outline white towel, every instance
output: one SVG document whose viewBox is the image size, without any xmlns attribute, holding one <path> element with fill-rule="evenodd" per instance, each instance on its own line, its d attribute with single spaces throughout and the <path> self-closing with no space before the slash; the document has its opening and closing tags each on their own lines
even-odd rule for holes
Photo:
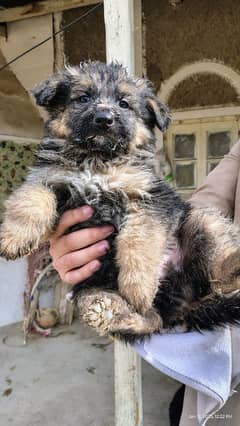
<svg viewBox="0 0 240 426">
<path fill-rule="evenodd" d="M 209 416 L 213 416 L 226 402 L 233 390 L 240 382 L 240 328 L 235 327 L 231 328 L 227 327 L 217 332 L 205 332 L 201 334 L 197 332 L 168 334 L 162 335 L 155 335 L 143 343 L 136 343 L 134 346 L 135 350 L 147 361 L 153 366 L 169 376 L 193 388 L 197 391 L 197 416 L 199 425 L 204 426 Z"/>
</svg>

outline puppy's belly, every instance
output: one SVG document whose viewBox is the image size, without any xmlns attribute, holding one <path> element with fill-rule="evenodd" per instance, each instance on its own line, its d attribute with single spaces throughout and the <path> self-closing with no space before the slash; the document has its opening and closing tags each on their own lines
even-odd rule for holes
<svg viewBox="0 0 240 426">
<path fill-rule="evenodd" d="M 183 262 L 183 254 L 179 245 L 178 240 L 174 239 L 167 249 L 167 250 L 161 261 L 159 271 L 159 279 L 161 280 L 165 279 L 170 269 L 173 270 L 178 271 L 181 269 Z"/>
</svg>

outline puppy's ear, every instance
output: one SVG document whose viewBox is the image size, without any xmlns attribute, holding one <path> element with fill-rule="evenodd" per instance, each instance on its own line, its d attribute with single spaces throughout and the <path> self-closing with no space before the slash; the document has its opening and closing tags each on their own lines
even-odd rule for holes
<svg viewBox="0 0 240 426">
<path fill-rule="evenodd" d="M 168 107 L 164 104 L 160 102 L 157 98 L 148 98 L 147 101 L 147 106 L 150 112 L 153 116 L 154 122 L 157 127 L 163 132 L 166 131 L 171 121 L 171 117 L 170 116 Z"/>
<path fill-rule="evenodd" d="M 61 75 L 54 75 L 47 80 L 42 82 L 33 89 L 32 93 L 35 97 L 37 104 L 46 108 L 50 110 L 55 107 L 60 107 L 65 105 L 70 96 L 70 82 Z"/>
</svg>

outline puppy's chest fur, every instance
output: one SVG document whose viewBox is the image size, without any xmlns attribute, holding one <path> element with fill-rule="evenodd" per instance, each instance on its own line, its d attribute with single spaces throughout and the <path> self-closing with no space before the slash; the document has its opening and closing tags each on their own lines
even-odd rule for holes
<svg viewBox="0 0 240 426">
<path fill-rule="evenodd" d="M 118 232 L 126 219 L 127 213 L 136 212 L 138 209 L 140 200 L 142 205 L 143 201 L 149 199 L 149 191 L 151 187 L 152 175 L 150 171 L 143 167 L 139 166 L 137 167 L 130 164 L 112 165 L 106 166 L 102 169 L 97 169 L 90 164 L 86 162 L 80 168 L 76 167 L 72 169 L 54 165 L 38 168 L 37 166 L 29 177 L 29 181 L 34 183 L 40 179 L 45 185 L 53 190 L 57 197 L 58 203 L 58 212 L 60 216 L 65 210 L 75 208 L 85 204 L 92 206 L 95 211 L 91 224 L 96 225 L 108 223 L 112 223 Z"/>
</svg>

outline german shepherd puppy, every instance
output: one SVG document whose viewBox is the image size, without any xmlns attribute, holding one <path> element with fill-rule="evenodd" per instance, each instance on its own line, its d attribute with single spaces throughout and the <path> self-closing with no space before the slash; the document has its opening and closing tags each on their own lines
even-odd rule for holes
<svg viewBox="0 0 240 426">
<path fill-rule="evenodd" d="M 170 122 L 168 108 L 156 98 L 151 84 L 147 79 L 131 77 L 124 67 L 117 63 L 84 62 L 77 67 L 69 67 L 40 84 L 33 92 L 38 105 L 45 107 L 49 114 L 46 124 L 46 136 L 41 143 L 36 162 L 23 186 L 11 195 L 6 204 L 5 218 L 0 230 L 0 254 L 7 259 L 14 259 L 29 254 L 52 235 L 60 217 L 64 211 L 88 204 L 94 208 L 95 214 L 83 227 L 89 227 L 98 225 L 113 224 L 116 232 L 110 239 L 111 249 L 102 259 L 103 267 L 89 279 L 73 288 L 70 298 L 76 298 L 81 318 L 100 333 L 116 336 L 127 341 L 132 341 L 180 326 L 185 330 L 211 330 L 226 324 L 237 324 L 240 320 L 240 264 L 239 231 L 216 211 L 209 209 L 193 209 L 189 203 L 182 200 L 154 171 L 154 129 L 156 125 L 162 132 L 166 130 Z M 69 230 L 69 232 L 82 228 L 82 224 Z"/>
</svg>

